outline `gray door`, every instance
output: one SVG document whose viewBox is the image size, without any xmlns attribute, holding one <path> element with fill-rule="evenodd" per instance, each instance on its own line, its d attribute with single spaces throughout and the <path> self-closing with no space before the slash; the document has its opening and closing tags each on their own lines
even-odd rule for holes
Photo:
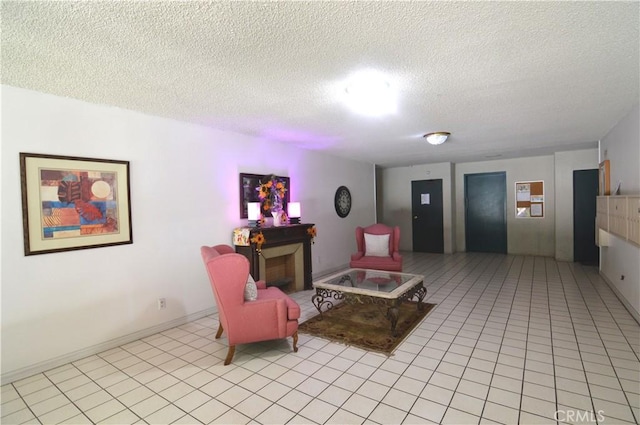
<svg viewBox="0 0 640 425">
<path fill-rule="evenodd" d="M 598 169 L 593 169 L 589 170 L 575 170 L 573 173 L 573 207 L 574 229 L 574 261 L 592 265 L 598 265 L 599 261 L 599 250 L 595 243 L 596 198 L 598 194 Z"/>
<path fill-rule="evenodd" d="M 444 253 L 443 203 L 443 198 L 442 179 L 412 181 L 412 215 L 413 251 L 420 252 Z"/>
<path fill-rule="evenodd" d="M 494 172 L 490 173 L 469 174 L 465 175 L 465 227 L 466 251 L 481 252 L 507 253 L 506 192 L 506 172 Z"/>
</svg>

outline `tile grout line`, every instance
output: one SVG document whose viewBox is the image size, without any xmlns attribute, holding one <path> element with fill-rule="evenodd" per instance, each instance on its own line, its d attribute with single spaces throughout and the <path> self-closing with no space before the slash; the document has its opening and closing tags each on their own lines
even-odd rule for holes
<svg viewBox="0 0 640 425">
<path fill-rule="evenodd" d="M 579 343 L 575 327 L 575 323 L 573 319 L 572 308 L 568 303 L 568 312 L 574 333 L 576 336 L 576 345 L 578 345 L 578 354 L 582 368 L 591 404 L 592 412 L 596 412 L 595 406 L 586 370 L 582 356 L 582 353 L 579 348 Z M 591 317 L 592 322 L 600 340 L 603 341 L 598 331 L 592 316 L 591 315 L 587 304 L 584 299 L 584 297 L 576 280 L 573 271 L 569 270 L 568 274 L 570 274 L 570 280 L 564 280 L 561 272 L 560 275 L 563 291 L 565 291 L 565 285 L 573 284 L 580 293 L 584 307 Z M 596 416 L 596 423 L 600 423 L 598 422 Z M 556 391 L 557 393 L 557 386 Z"/>
<path fill-rule="evenodd" d="M 586 308 L 586 310 L 594 324 L 595 331 L 602 342 L 603 347 L 608 357 L 620 388 L 623 388 L 618 371 L 611 360 L 606 344 L 605 344 L 600 330 L 596 324 L 598 322 L 594 318 L 588 303 L 584 296 L 584 293 L 576 278 L 575 268 L 570 268 L 569 272 L 570 272 L 577 288 L 580 293 L 581 298 Z M 589 379 L 585 369 L 581 351 L 578 349 L 578 353 L 581 359 L 585 375 L 585 379 L 593 407 L 593 411 L 597 422 L 600 423 L 596 414 L 595 402 L 591 392 L 591 388 L 589 384 Z M 598 294 L 598 296 L 613 319 L 621 334 L 624 338 L 626 342 L 630 345 L 626 336 L 619 327 L 618 323 L 615 320 L 608 307 L 600 295 L 599 291 L 595 290 L 591 281 L 587 275 L 588 282 L 593 290 Z M 625 391 L 622 391 L 628 406 L 631 412 L 631 417 L 638 421 L 639 418 L 636 418 L 635 412 L 630 407 L 630 401 Z"/>
<path fill-rule="evenodd" d="M 200 412 L 199 419 L 177 405 L 177 401 L 197 391 L 208 400 L 194 408 L 186 404 L 191 413 L 215 400 L 215 422 L 236 417 L 246 417 L 249 423 L 271 423 L 281 411 L 289 423 L 335 423 L 338 418 L 352 418 L 364 423 L 388 423 L 387 417 L 420 418 L 423 410 L 410 413 L 429 384 L 436 390 L 442 385 L 451 396 L 442 408 L 441 421 L 472 416 L 483 422 L 492 388 L 497 390 L 492 396 L 495 421 L 504 422 L 500 408 L 516 409 L 519 422 L 548 411 L 544 404 L 531 404 L 532 410 L 523 411 L 526 382 L 545 382 L 543 387 L 531 387 L 533 400 L 548 401 L 543 389 L 553 381 L 556 411 L 560 406 L 559 391 L 588 398 L 594 411 L 598 402 L 620 405 L 622 416 L 632 421 L 637 415 L 630 401 L 634 393 L 627 391 L 629 380 L 623 385 L 624 371 L 637 364 L 640 351 L 633 334 L 636 328 L 628 313 L 592 269 L 531 256 L 461 253 L 446 257 L 407 255 L 408 267 L 415 273 L 422 272 L 430 283 L 429 300 L 443 307 L 440 314 L 425 317 L 396 349 L 401 361 L 390 357 L 361 362 L 366 355 L 314 338 L 300 338 L 306 355 L 291 357 L 282 344 L 262 344 L 240 347 L 232 369 L 222 369 L 219 355 L 226 348 L 224 342 L 212 338 L 218 318 L 216 313 L 153 335 L 42 373 L 42 378 L 51 385 L 32 392 L 48 390 L 26 400 L 47 401 L 55 387 L 70 404 L 61 399 L 35 409 L 65 403 L 45 415 L 74 406 L 88 423 L 95 423 L 70 399 L 89 396 L 73 390 L 83 387 L 103 392 L 111 399 L 92 408 L 116 401 L 125 408 L 100 421 L 116 418 L 142 424 L 167 418 L 164 423 L 187 420 L 208 423 L 214 411 Z M 148 397 L 135 401 L 135 405 L 158 395 L 159 409 L 149 401 L 140 412 L 155 408 L 141 417 L 119 399 L 137 389 L 146 389 Z M 373 401 L 371 410 L 364 416 L 342 407 L 355 394 Z M 269 401 L 256 413 L 237 406 L 253 396 Z M 421 388 L 413 402 L 395 406 L 392 399 L 412 388 Z M 412 382 L 411 365 L 421 363 L 430 370 L 429 378 Z M 36 422 L 42 421 L 12 382 L 10 391 L 14 391 Z M 282 395 L 265 398 L 262 394 L 269 384 L 282 384 Z M 483 402 L 481 410 L 456 400 L 457 408 L 452 405 L 456 395 Z M 513 407 L 518 389 L 509 378 L 513 372 L 522 376 L 518 407 Z M 321 395 L 334 385 L 344 391 L 344 399 Z M 439 406 L 443 400 L 436 392 L 426 393 L 424 399 Z M 227 388 L 205 392 L 201 388 L 217 380 Z M 464 378 L 473 383 L 468 394 L 457 392 Z M 286 398 L 298 394 L 304 399 L 300 407 L 286 402 Z M 578 351 L 580 370 L 569 361 L 573 349 Z M 528 369 L 541 374 L 540 379 L 524 380 Z M 334 366 L 350 364 L 345 368 L 333 368 L 331 357 L 338 361 Z M 585 379 L 588 395 L 584 395 L 580 379 Z M 327 370 L 326 379 L 316 377 L 320 370 Z M 245 397 L 239 402 L 231 398 L 234 393 Z M 349 384 L 350 377 L 359 379 L 356 387 Z M 303 307 L 308 301 L 305 296 L 297 298 Z M 487 391 L 483 398 L 476 398 L 485 386 Z M 368 365 L 370 369 L 354 369 L 359 364 Z M 193 380 L 202 371 L 210 374 Z M 82 367 L 93 361 L 99 366 Z M 379 395 L 365 394 L 371 388 Z M 322 405 L 332 411 L 321 413 Z M 495 358 L 492 365 L 483 359 Z M 48 417 L 63 416 L 61 411 Z M 201 403 L 199 395 L 191 400 Z"/>
<path fill-rule="evenodd" d="M 455 264 L 454 270 L 458 268 L 462 268 L 463 269 L 459 271 L 454 274 L 447 282 L 448 282 L 455 276 L 456 276 L 461 273 L 464 269 L 466 267 L 473 264 L 473 268 L 467 273 L 466 272 L 465 276 L 468 276 L 473 273 L 481 262 L 479 260 L 475 263 L 475 259 L 471 257 L 467 259 L 465 255 L 465 260 L 468 260 L 466 261 L 459 261 L 461 262 Z M 431 339 L 437 332 L 440 327 L 446 322 L 442 321 L 441 323 L 435 331 L 433 331 L 433 335 L 428 339 L 427 343 L 432 340 Z M 419 397 L 420 399 L 419 394 L 417 398 L 412 405 L 408 410 L 406 413 L 405 418 L 409 415 L 417 400 Z M 456 287 L 451 290 L 445 299 L 460 285 L 462 284 L 463 278 L 456 286 Z M 433 371 L 434 374 L 442 361 L 442 358 L 441 358 Z M 422 391 L 424 391 L 424 389 L 428 385 L 429 381 L 426 381 Z M 443 414 L 443 418 L 446 413 L 446 408 L 444 413 Z M 447 316 L 451 315 L 452 310 Z M 430 381 L 431 377 L 431 375 L 429 379 Z M 488 265 L 484 267 L 488 267 Z M 460 300 L 458 303 L 459 304 Z"/>
<path fill-rule="evenodd" d="M 32 409 L 31 407 L 20 393 L 18 389 L 14 384 L 15 383 L 11 383 L 7 385 L 11 385 L 16 393 L 17 393 L 21 401 L 25 404 L 25 408 L 30 412 L 39 424 L 42 424 L 38 417 Z M 43 372 L 43 377 L 44 375 L 46 379 L 46 374 L 45 376 Z M 23 410 L 25 409 L 21 409 L 19 410 Z M 12 414 L 15 413 L 14 411 Z"/>
<path fill-rule="evenodd" d="M 485 285 L 483 291 L 480 295 L 479 293 L 478 299 L 474 305 L 474 307 L 477 306 L 478 302 L 481 298 L 481 297 L 490 286 L 491 281 L 489 280 Z M 446 414 L 449 408 L 450 408 L 451 400 L 450 400 L 443 414 L 443 419 Z M 473 348 L 475 350 L 476 347 L 481 335 L 482 331 L 480 331 L 477 339 L 475 344 Z M 455 394 L 457 389 L 459 386 L 460 382 L 463 378 L 461 376 L 453 392 Z M 489 321 L 490 313 L 489 313 L 486 320 L 485 321 L 482 328 L 484 330 L 486 327 L 486 323 Z M 499 296 L 500 290 L 498 290 L 498 294 L 495 299 L 492 307 L 496 305 L 494 304 L 496 303 Z M 442 362 L 442 358 L 438 363 L 438 366 L 437 365 L 435 370 L 434 368 L 434 374 L 437 370 L 437 368 Z M 467 315 L 467 319 L 465 319 L 465 324 L 468 319 L 468 316 L 471 315 L 471 314 L 473 310 L 470 310 L 469 314 Z M 491 266 L 491 262 L 489 262 L 489 263 L 483 270 L 487 269 Z M 474 282 L 474 284 L 470 286 L 466 293 L 468 293 L 472 288 L 475 284 Z M 468 366 L 470 359 L 467 361 L 467 365 L 464 366 L 465 371 L 468 367 Z M 481 278 L 481 274 L 479 274 L 475 281 L 477 284 L 477 280 Z M 501 284 L 500 287 L 501 289 L 504 284 L 504 278 Z M 469 412 L 464 412 L 474 416 L 478 416 Z M 495 275 L 497 271 L 493 271 L 492 277 L 495 276 Z M 496 258 L 491 260 L 492 261 L 497 261 L 497 256 Z M 462 302 L 463 297 L 458 303 Z M 459 330 L 457 334 L 456 332 L 456 336 L 458 335 L 460 331 Z M 482 414 L 478 417 L 482 418 Z M 473 271 L 477 271 L 475 269 L 475 267 Z M 509 275 L 507 273 L 505 276 Z M 486 402 L 486 397 L 485 399 L 485 404 Z M 496 359 L 496 363 L 497 365 L 497 361 Z M 495 366 L 494 369 L 495 371 Z M 464 376 L 464 371 L 463 374 Z M 472 397 L 474 396 L 469 396 Z M 484 406 L 483 409 L 484 411 Z"/>
</svg>

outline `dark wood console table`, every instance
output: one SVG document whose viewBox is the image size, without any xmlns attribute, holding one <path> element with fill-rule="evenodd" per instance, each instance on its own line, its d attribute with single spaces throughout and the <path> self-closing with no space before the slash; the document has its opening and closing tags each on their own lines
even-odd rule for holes
<svg viewBox="0 0 640 425">
<path fill-rule="evenodd" d="M 312 289 L 312 271 L 311 248 L 312 239 L 308 231 L 315 224 L 293 224 L 289 225 L 276 227 L 270 227 L 250 228 L 250 240 L 257 234 L 262 232 L 265 238 L 265 243 L 262 244 L 261 250 L 275 247 L 293 244 L 301 243 L 303 247 L 304 277 L 304 289 Z M 260 266 L 259 255 L 256 243 L 252 243 L 248 246 L 236 246 L 236 252 L 245 256 L 250 261 L 250 272 L 257 280 L 260 275 Z"/>
</svg>

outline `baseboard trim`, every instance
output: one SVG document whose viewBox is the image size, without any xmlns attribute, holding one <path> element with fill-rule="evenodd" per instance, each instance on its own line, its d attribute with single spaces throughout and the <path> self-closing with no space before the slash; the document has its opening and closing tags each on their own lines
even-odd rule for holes
<svg viewBox="0 0 640 425">
<path fill-rule="evenodd" d="M 607 284 L 626 309 L 636 321 L 640 326 L 640 313 L 638 313 L 628 301 L 624 298 L 620 292 L 616 287 L 600 269 L 599 271 L 599 275 Z"/>
<path fill-rule="evenodd" d="M 218 312 L 216 307 L 212 308 L 188 315 L 117 338 L 48 360 L 23 368 L 0 375 L 0 385 L 5 385 L 9 383 L 35 375 L 90 356 L 124 345 L 137 340 L 187 323 Z"/>
<path fill-rule="evenodd" d="M 342 265 L 328 269 L 321 271 L 323 272 L 316 273 L 312 273 L 312 280 L 315 281 L 319 279 L 330 275 L 339 271 L 349 269 L 349 263 L 347 263 Z"/>
</svg>

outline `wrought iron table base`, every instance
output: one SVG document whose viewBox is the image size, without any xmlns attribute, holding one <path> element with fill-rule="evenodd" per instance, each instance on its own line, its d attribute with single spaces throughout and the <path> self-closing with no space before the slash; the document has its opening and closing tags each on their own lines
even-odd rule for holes
<svg viewBox="0 0 640 425">
<path fill-rule="evenodd" d="M 391 333 L 394 337 L 397 336 L 396 327 L 399 317 L 399 307 L 402 302 L 411 300 L 412 298 L 417 297 L 417 310 L 422 311 L 424 307 L 423 301 L 426 295 L 427 291 L 421 282 L 398 297 L 393 299 L 377 297 L 374 295 L 367 295 L 359 293 L 344 292 L 332 289 L 320 288 L 316 288 L 316 294 L 312 296 L 312 302 L 322 317 L 322 307 L 326 307 L 325 311 L 332 309 L 335 305 L 335 301 L 342 301 L 351 304 L 370 304 L 378 306 L 381 309 L 386 307 L 386 312 L 385 317 L 391 322 Z"/>
</svg>

